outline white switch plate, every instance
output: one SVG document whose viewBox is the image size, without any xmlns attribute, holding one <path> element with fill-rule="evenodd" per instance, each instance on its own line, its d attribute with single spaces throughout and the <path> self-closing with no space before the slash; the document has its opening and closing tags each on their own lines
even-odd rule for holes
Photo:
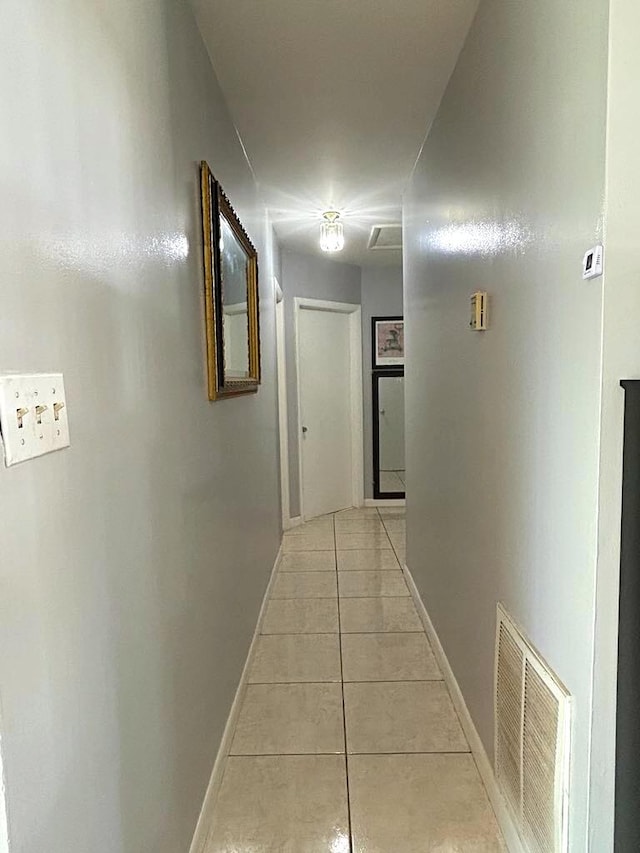
<svg viewBox="0 0 640 853">
<path fill-rule="evenodd" d="M 5 374 L 0 376 L 0 427 L 4 449 L 5 466 L 9 467 L 32 458 L 70 446 L 67 404 L 62 374 L 31 374 L 27 375 Z"/>
<path fill-rule="evenodd" d="M 601 244 L 589 250 L 584 256 L 583 261 L 583 279 L 587 280 L 599 277 L 603 275 L 604 256 L 604 248 Z"/>
</svg>

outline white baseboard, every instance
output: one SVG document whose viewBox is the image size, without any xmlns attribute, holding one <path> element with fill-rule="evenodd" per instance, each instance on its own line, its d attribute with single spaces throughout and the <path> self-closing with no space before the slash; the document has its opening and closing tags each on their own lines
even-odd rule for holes
<svg viewBox="0 0 640 853">
<path fill-rule="evenodd" d="M 435 656 L 451 695 L 457 713 L 477 767 L 486 789 L 498 823 L 506 843 L 509 853 L 526 853 L 508 808 L 499 790 L 492 766 L 468 709 L 463 695 L 440 640 L 408 567 L 404 564 L 403 569 L 406 581 L 419 614 Z"/>
<path fill-rule="evenodd" d="M 288 530 L 292 529 L 303 524 L 305 522 L 301 516 L 291 518 L 287 519 L 286 518 L 283 524 L 283 529 Z"/>
<path fill-rule="evenodd" d="M 208 837 L 213 815 L 214 808 L 222 781 L 226 759 L 229 753 L 240 710 L 246 689 L 249 672 L 251 667 L 267 604 L 274 581 L 277 569 L 282 553 L 281 545 L 275 560 L 259 614 L 256 626 L 247 657 L 225 727 L 206 792 L 190 848 L 188 853 L 203 853 Z"/>
<path fill-rule="evenodd" d="M 407 504 L 405 499 L 379 499 L 365 498 L 364 503 L 365 507 L 403 507 Z"/>
</svg>

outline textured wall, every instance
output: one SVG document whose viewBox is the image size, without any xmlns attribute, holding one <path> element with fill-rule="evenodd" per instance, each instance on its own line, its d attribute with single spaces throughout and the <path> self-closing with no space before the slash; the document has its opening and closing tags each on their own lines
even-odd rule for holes
<svg viewBox="0 0 640 853">
<path fill-rule="evenodd" d="M 285 321 L 289 452 L 290 518 L 300 515 L 300 480 L 298 430 L 297 373 L 295 353 L 294 297 L 314 298 L 320 300 L 360 304 L 361 271 L 359 267 L 340 263 L 324 257 L 312 256 L 284 250 L 281 255 L 281 277 L 280 284 L 284 292 L 285 306 Z"/>
<path fill-rule="evenodd" d="M 408 562 L 441 638 L 487 751 L 493 748 L 493 673 L 495 606 L 501 600 L 576 698 L 571 806 L 571 851 L 582 853 L 586 850 L 599 461 L 602 280 L 583 283 L 580 266 L 585 250 L 602 239 L 607 65 L 607 1 L 572 3 L 483 0 L 415 172 L 405 202 L 405 315 L 407 322 Z M 469 296 L 476 288 L 489 291 L 491 329 L 484 334 L 468 331 Z"/>
<path fill-rule="evenodd" d="M 371 318 L 375 316 L 399 316 L 403 314 L 403 292 L 402 269 L 391 267 L 362 267 L 362 328 L 363 350 L 363 407 L 364 429 L 364 451 L 365 455 L 364 466 L 364 498 L 373 498 L 373 444 L 372 421 L 372 363 Z"/>
<path fill-rule="evenodd" d="M 73 448 L 0 473 L 0 502 L 3 532 L 0 561 L 0 681 L 4 754 L 12 853 L 186 853 L 279 542 L 273 308 L 266 221 L 253 181 L 192 16 L 180 0 L 141 3 L 68 0 L 51 4 L 29 1 L 5 3 L 0 48 L 3 87 L 0 150 L 3 178 L 0 339 L 0 369 L 64 371 Z M 198 161 L 205 157 L 227 191 L 261 253 L 263 384 L 257 396 L 211 404 L 206 399 Z"/>
</svg>

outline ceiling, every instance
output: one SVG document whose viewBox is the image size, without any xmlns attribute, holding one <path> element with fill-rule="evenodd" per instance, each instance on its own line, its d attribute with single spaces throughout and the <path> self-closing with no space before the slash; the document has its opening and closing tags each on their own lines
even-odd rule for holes
<svg viewBox="0 0 640 853">
<path fill-rule="evenodd" d="M 283 247 L 320 254 L 318 243 L 322 210 L 334 208 L 342 212 L 346 246 L 336 259 L 357 264 L 400 264 L 400 250 L 367 250 L 371 226 L 401 222 L 401 194 L 448 81 L 477 6 L 476 0 L 237 0 L 192 0 L 213 64 Z"/>
</svg>

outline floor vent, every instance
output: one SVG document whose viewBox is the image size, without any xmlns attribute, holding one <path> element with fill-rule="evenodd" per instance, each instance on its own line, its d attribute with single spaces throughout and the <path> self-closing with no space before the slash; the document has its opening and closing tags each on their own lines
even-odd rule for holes
<svg viewBox="0 0 640 853">
<path fill-rule="evenodd" d="M 571 708 L 570 696 L 562 684 L 524 637 L 502 606 L 498 605 L 496 640 L 495 707 L 495 769 L 497 782 L 517 824 L 522 841 L 529 853 L 565 853 L 568 848 L 568 798 Z"/>
</svg>

